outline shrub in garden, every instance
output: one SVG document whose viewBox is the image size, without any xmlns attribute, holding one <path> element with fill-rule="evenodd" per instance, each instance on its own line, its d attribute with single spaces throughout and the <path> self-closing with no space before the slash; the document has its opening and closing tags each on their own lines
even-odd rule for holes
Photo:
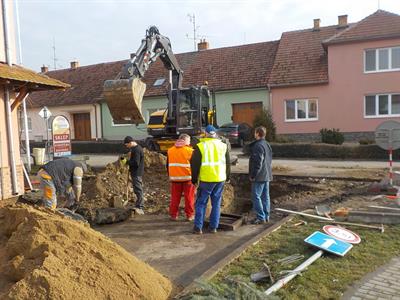
<svg viewBox="0 0 400 300">
<path fill-rule="evenodd" d="M 254 129 L 255 128 L 261 126 L 265 127 L 267 131 L 266 136 L 266 140 L 270 141 L 270 142 L 275 140 L 276 138 L 276 126 L 273 120 L 271 112 L 265 109 L 263 109 L 255 118 L 253 122 Z"/>
<path fill-rule="evenodd" d="M 366 139 L 360 139 L 359 142 L 360 145 L 368 145 L 375 144 L 375 140 L 364 138 Z"/>
<path fill-rule="evenodd" d="M 339 129 L 328 129 L 324 128 L 320 130 L 321 138 L 322 143 L 333 144 L 341 145 L 344 141 L 344 137 L 342 133 L 340 133 Z"/>
</svg>

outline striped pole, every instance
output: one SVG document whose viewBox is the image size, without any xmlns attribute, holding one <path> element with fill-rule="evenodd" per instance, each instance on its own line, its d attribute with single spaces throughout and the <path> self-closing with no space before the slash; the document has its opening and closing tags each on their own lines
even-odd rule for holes
<svg viewBox="0 0 400 300">
<path fill-rule="evenodd" d="M 392 152 L 393 152 L 392 148 L 389 148 L 389 173 L 390 185 L 393 186 L 393 169 Z"/>
</svg>

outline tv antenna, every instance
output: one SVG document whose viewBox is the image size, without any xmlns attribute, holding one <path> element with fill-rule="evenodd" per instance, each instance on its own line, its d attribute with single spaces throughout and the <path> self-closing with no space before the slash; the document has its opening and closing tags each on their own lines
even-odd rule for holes
<svg viewBox="0 0 400 300">
<path fill-rule="evenodd" d="M 53 37 L 53 56 L 54 70 L 58 69 L 57 68 L 57 62 L 58 60 L 56 56 L 56 50 L 55 37 Z"/>
<path fill-rule="evenodd" d="M 193 25 L 193 39 L 192 37 L 194 44 L 194 49 L 196 52 L 197 44 L 197 39 L 198 41 L 197 35 L 197 31 L 200 26 L 196 26 L 196 19 L 195 14 L 187 14 L 187 17 L 188 15 L 190 21 Z M 189 37 L 188 33 L 186 36 L 189 38 Z"/>
</svg>

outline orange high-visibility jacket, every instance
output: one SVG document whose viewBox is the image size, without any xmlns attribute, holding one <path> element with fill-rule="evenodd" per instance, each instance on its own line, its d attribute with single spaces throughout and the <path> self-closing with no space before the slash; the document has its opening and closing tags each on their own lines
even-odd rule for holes
<svg viewBox="0 0 400 300">
<path fill-rule="evenodd" d="M 170 181 L 178 182 L 191 181 L 191 173 L 190 160 L 192 156 L 193 150 L 190 146 L 186 146 L 180 147 L 172 146 L 168 151 L 168 169 L 169 177 Z"/>
</svg>

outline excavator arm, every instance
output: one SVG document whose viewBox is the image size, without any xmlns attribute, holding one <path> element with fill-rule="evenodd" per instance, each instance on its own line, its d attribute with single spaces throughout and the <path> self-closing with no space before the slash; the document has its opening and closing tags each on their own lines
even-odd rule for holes
<svg viewBox="0 0 400 300">
<path fill-rule="evenodd" d="M 135 124 L 144 123 L 144 119 L 141 110 L 141 103 L 147 86 L 141 80 L 151 65 L 160 57 L 164 65 L 170 72 L 170 90 L 181 88 L 183 72 L 175 56 L 172 51 L 171 44 L 168 38 L 160 34 L 157 27 L 151 26 L 146 32 L 146 36 L 133 57 L 125 64 L 117 78 L 113 80 L 106 80 L 104 84 L 104 89 L 103 93 L 113 119 L 114 123 L 119 124 Z"/>
</svg>

